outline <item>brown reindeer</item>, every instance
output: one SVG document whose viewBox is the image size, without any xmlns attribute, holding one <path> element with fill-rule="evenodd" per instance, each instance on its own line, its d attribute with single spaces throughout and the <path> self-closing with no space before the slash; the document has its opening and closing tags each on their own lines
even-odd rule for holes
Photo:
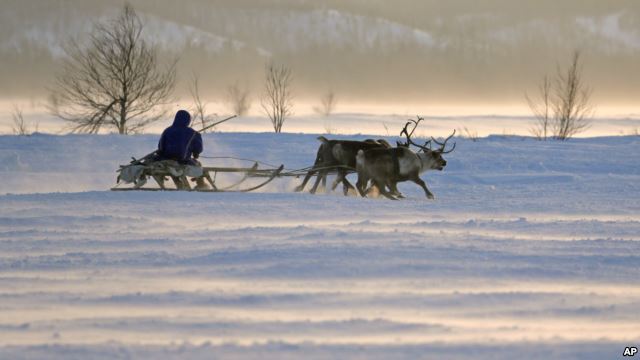
<svg viewBox="0 0 640 360">
<path fill-rule="evenodd" d="M 302 191 L 309 180 L 313 175 L 317 173 L 317 178 L 310 192 L 315 193 L 321 180 L 325 187 L 328 173 L 332 171 L 337 171 L 337 176 L 332 185 L 331 190 L 334 190 L 341 181 L 343 184 L 343 191 L 346 196 L 349 189 L 356 189 L 346 178 L 349 172 L 355 170 L 356 164 L 356 156 L 359 150 L 369 150 L 379 148 L 391 148 L 391 146 L 386 140 L 382 139 L 375 140 L 369 139 L 363 141 L 341 140 L 328 140 L 323 135 L 317 138 L 322 142 L 318 149 L 316 159 L 313 166 L 306 175 L 301 185 L 297 186 L 295 191 Z"/>
<path fill-rule="evenodd" d="M 447 163 L 441 155 L 452 152 L 455 148 L 455 144 L 449 151 L 445 150 L 447 142 L 455 135 L 455 131 L 441 143 L 432 138 L 423 145 L 416 144 L 410 137 L 423 119 L 419 117 L 417 121 L 411 119 L 402 130 L 401 135 L 406 135 L 407 143 L 398 143 L 398 148 L 386 149 L 359 150 L 356 157 L 356 167 L 358 175 L 358 180 L 356 186 L 362 196 L 366 196 L 365 189 L 370 180 L 378 188 L 381 194 L 390 199 L 397 200 L 396 196 L 403 197 L 397 188 L 397 182 L 413 181 L 424 189 L 427 198 L 431 199 L 435 198 L 419 175 L 428 170 L 437 170 L 442 171 Z M 410 144 L 420 149 L 417 153 L 410 149 Z M 432 142 L 438 144 L 439 148 L 435 150 L 430 146 Z M 415 125 L 411 131 L 406 130 L 411 124 Z"/>
</svg>

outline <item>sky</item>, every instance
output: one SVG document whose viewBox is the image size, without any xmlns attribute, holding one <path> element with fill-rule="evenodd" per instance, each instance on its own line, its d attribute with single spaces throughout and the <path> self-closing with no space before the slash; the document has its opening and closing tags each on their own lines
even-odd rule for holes
<svg viewBox="0 0 640 360">
<path fill-rule="evenodd" d="M 253 100 L 253 114 L 259 115 L 265 64 L 273 61 L 292 68 L 297 114 L 310 114 L 323 95 L 333 91 L 340 105 L 338 112 L 377 113 L 427 112 L 432 115 L 527 115 L 525 93 L 534 94 L 543 77 L 566 67 L 573 51 L 580 51 L 585 84 L 592 90 L 592 100 L 602 117 L 633 117 L 639 113 L 640 83 L 640 4 L 636 1 L 604 1 L 579 0 L 551 1 L 463 0 L 445 1 L 403 0 L 391 2 L 354 0 L 204 1 L 132 0 L 132 4 L 145 21 L 145 40 L 157 47 L 161 65 L 178 60 L 178 79 L 174 92 L 176 104 L 190 103 L 188 90 L 193 76 L 200 80 L 202 94 L 216 113 L 225 112 L 225 91 L 234 84 L 249 91 Z M 116 15 L 123 5 L 122 1 L 74 0 L 43 1 L 31 0 L 4 0 L 0 6 L 0 70 L 0 124 L 7 125 L 13 105 L 17 104 L 28 113 L 44 113 L 43 106 L 52 92 L 52 84 L 65 57 L 65 46 L 72 38 L 83 43 L 96 22 L 103 22 Z"/>
</svg>

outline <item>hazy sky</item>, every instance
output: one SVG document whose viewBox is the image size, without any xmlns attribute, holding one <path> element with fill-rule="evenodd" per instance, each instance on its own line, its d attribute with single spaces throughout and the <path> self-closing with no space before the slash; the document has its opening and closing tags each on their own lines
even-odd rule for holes
<svg viewBox="0 0 640 360">
<path fill-rule="evenodd" d="M 534 91 L 541 78 L 567 63 L 572 52 L 579 49 L 583 55 L 585 80 L 593 88 L 595 100 L 604 107 L 636 107 L 640 93 L 640 1 L 566 0 L 559 1 L 465 0 L 402 0 L 398 1 L 366 0 L 275 1 L 251 0 L 132 0 L 132 4 L 145 19 L 147 39 L 158 45 L 164 62 L 179 57 L 179 82 L 176 88 L 176 95 L 185 94 L 192 73 L 201 78 L 204 95 L 213 100 L 220 99 L 229 85 L 236 83 L 248 88 L 257 96 L 261 89 L 264 65 L 270 61 L 284 63 L 293 68 L 297 100 L 312 102 L 328 91 L 334 91 L 343 103 L 412 103 L 438 105 L 520 106 L 524 104 L 524 93 Z M 0 6 L 0 57 L 0 99 L 43 99 L 64 55 L 63 46 L 72 36 L 82 41 L 95 21 L 103 21 L 117 13 L 122 1 L 76 0 L 3 0 Z"/>
</svg>

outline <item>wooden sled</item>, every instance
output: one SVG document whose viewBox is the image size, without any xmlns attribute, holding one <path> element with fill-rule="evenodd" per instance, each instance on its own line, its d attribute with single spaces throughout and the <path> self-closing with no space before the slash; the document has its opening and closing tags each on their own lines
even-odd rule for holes
<svg viewBox="0 0 640 360">
<path fill-rule="evenodd" d="M 203 167 L 191 165 L 183 165 L 171 160 L 167 160 L 151 162 L 142 162 L 134 159 L 129 165 L 121 165 L 116 186 L 110 189 L 114 191 L 184 191 L 207 192 L 249 192 L 263 187 L 281 174 L 284 165 L 271 169 L 259 169 L 257 161 L 251 168 L 217 167 Z M 234 183 L 223 187 L 216 184 L 217 173 L 243 173 L 242 178 Z M 241 189 L 242 184 L 250 178 L 265 178 L 261 183 Z M 148 179 L 153 179 L 158 187 L 145 187 Z M 191 186 L 189 179 L 195 180 L 200 179 L 199 186 Z M 174 187 L 168 187 L 166 183 L 168 179 L 173 180 Z M 122 183 L 134 185 L 127 187 L 118 187 Z"/>
</svg>

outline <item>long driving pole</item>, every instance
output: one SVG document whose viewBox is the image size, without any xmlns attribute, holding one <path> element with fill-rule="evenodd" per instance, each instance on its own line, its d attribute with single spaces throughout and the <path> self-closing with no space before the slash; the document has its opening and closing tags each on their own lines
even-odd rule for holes
<svg viewBox="0 0 640 360">
<path fill-rule="evenodd" d="M 183 158 L 187 158 L 189 149 L 191 143 L 195 137 L 196 133 L 200 133 L 206 130 L 219 124 L 237 117 L 237 115 L 232 116 L 207 126 L 198 131 L 194 132 L 187 144 L 185 149 L 186 153 L 184 154 Z"/>
<path fill-rule="evenodd" d="M 234 115 L 227 118 L 214 123 L 209 125 L 198 131 L 196 132 L 200 133 L 210 128 L 227 121 L 237 117 L 237 115 Z"/>
</svg>

